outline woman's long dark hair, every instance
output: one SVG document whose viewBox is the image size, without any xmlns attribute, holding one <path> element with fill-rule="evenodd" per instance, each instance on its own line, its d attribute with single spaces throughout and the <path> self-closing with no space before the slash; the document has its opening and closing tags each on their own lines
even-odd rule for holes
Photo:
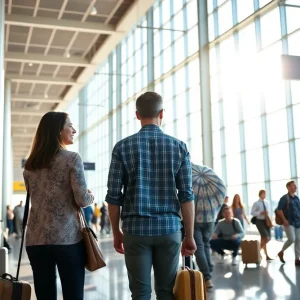
<svg viewBox="0 0 300 300">
<path fill-rule="evenodd" d="M 51 167 L 51 161 L 58 153 L 62 148 L 65 148 L 61 139 L 60 133 L 63 129 L 66 121 L 68 117 L 68 114 L 61 112 L 47 112 L 42 118 L 37 129 L 33 142 L 31 152 L 25 164 L 25 169 L 31 171 L 38 170 Z"/>
</svg>

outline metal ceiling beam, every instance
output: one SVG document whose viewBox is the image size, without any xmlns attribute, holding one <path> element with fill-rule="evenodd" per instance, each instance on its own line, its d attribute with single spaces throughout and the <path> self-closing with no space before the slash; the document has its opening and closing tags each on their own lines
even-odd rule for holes
<svg viewBox="0 0 300 300">
<path fill-rule="evenodd" d="M 5 75 L 13 81 L 11 82 L 30 83 L 43 84 L 62 85 L 76 85 L 76 81 L 74 79 L 55 77 L 57 78 L 41 76 L 36 77 L 38 76 L 20 75 L 9 74 L 9 73 Z"/>
<path fill-rule="evenodd" d="M 20 110 L 12 110 L 11 115 L 29 116 L 42 116 L 46 113 L 44 112 L 38 111 L 34 111 Z"/>
<path fill-rule="evenodd" d="M 80 90 L 88 81 L 92 77 L 96 71 L 100 63 L 101 63 L 108 57 L 111 52 L 126 35 L 137 23 L 146 13 L 149 9 L 155 2 L 155 0 L 136 0 L 129 8 L 127 12 L 123 15 L 121 19 L 118 23 L 116 27 L 116 32 L 108 37 L 97 51 L 91 61 L 92 64 L 84 69 L 77 79 L 78 85 L 72 86 L 66 94 L 63 101 L 57 106 L 56 110 L 61 111 L 67 109 L 68 105 L 73 101 L 78 94 Z"/>
<path fill-rule="evenodd" d="M 20 123 L 14 122 L 16 123 L 12 123 L 11 126 L 14 127 L 18 127 L 25 128 L 23 127 L 27 128 L 25 127 L 30 128 L 37 128 L 38 124 L 39 123 Z"/>
<path fill-rule="evenodd" d="M 47 56 L 36 54 L 27 54 L 15 52 L 5 52 L 4 56 L 4 60 L 8 62 L 16 62 L 27 63 L 38 64 L 57 65 L 79 67 L 86 67 L 90 65 L 88 61 L 89 60 L 84 59 L 80 57 L 72 57 L 68 58 L 63 56 L 59 56 L 47 55 Z"/>
<path fill-rule="evenodd" d="M 35 17 L 22 15 L 11 14 L 13 15 L 5 15 L 5 24 L 10 25 L 14 25 L 18 26 L 40 28 L 49 29 L 53 29 L 69 31 L 78 32 L 89 33 L 102 34 L 106 34 L 110 35 L 115 33 L 115 26 L 107 24 L 92 22 L 81 22 L 69 20 L 60 20 L 52 18 Z"/>
<path fill-rule="evenodd" d="M 26 133 L 14 133 L 13 132 L 12 137 L 17 137 L 32 138 L 34 135 L 34 133 L 30 134 Z"/>
<path fill-rule="evenodd" d="M 20 95 L 12 95 L 11 97 L 11 101 L 14 102 L 24 102 L 43 103 L 60 103 L 63 99 L 58 97 L 50 98 L 44 98 L 44 95 L 39 96 L 35 95 L 31 95 L 33 96 L 18 94 Z"/>
</svg>

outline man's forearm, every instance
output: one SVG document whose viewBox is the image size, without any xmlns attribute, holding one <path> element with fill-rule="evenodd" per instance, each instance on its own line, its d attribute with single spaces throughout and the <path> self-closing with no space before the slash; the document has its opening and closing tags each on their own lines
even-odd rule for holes
<svg viewBox="0 0 300 300">
<path fill-rule="evenodd" d="M 181 205 L 182 216 L 184 224 L 185 232 L 187 237 L 193 237 L 194 231 L 194 222 L 195 216 L 194 201 L 189 201 L 191 202 L 186 202 Z"/>
<path fill-rule="evenodd" d="M 110 220 L 113 232 L 114 233 L 118 232 L 120 229 L 119 225 L 120 219 L 120 206 L 116 205 L 108 204 L 108 208 Z"/>
</svg>

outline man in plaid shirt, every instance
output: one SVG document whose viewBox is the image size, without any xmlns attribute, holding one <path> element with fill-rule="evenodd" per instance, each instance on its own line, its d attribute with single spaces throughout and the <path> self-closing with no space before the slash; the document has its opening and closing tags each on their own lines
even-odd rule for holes
<svg viewBox="0 0 300 300">
<path fill-rule="evenodd" d="M 193 233 L 194 221 L 194 196 L 192 186 L 192 176 L 190 158 L 186 145 L 173 137 L 164 134 L 160 128 L 164 114 L 162 97 L 155 92 L 146 92 L 136 100 L 136 116 L 141 123 L 142 129 L 137 133 L 118 142 L 113 149 L 112 158 L 108 179 L 108 189 L 106 200 L 109 206 L 109 213 L 113 231 L 115 250 L 120 253 L 125 253 L 125 260 L 127 268 L 132 299 L 141 300 L 151 300 L 151 270 L 153 265 L 155 280 L 155 288 L 157 299 L 164 300 L 174 299 L 173 290 L 179 260 L 181 240 L 180 210 L 185 226 L 186 235 L 182 243 L 181 251 L 183 255 L 192 255 L 196 249 Z M 122 231 L 119 226 L 121 208 L 122 206 Z"/>
</svg>

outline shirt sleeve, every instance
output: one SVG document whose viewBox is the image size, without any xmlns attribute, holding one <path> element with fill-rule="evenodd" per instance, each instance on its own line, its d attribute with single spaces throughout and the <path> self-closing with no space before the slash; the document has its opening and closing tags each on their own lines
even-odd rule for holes
<svg viewBox="0 0 300 300">
<path fill-rule="evenodd" d="M 181 204 L 187 202 L 193 201 L 194 199 L 194 194 L 192 186 L 192 171 L 189 152 L 188 153 L 187 149 L 185 145 L 185 155 L 180 167 L 180 168 L 176 175 L 176 187 L 178 191 L 178 197 L 179 201 Z"/>
<path fill-rule="evenodd" d="M 112 153 L 112 158 L 109 171 L 108 179 L 108 183 L 107 185 L 108 189 L 106 197 L 106 202 L 113 205 L 122 206 L 123 204 L 123 195 L 122 190 L 125 184 L 125 172 L 123 164 L 118 154 L 115 145 L 115 147 Z"/>
<path fill-rule="evenodd" d="M 242 226 L 239 220 L 235 219 L 235 225 L 238 238 L 241 238 L 241 240 L 244 236 L 244 231 Z"/>
<path fill-rule="evenodd" d="M 256 217 L 260 215 L 261 212 L 259 206 L 258 207 L 258 202 L 255 202 L 252 207 L 251 214 L 251 215 Z"/>
<path fill-rule="evenodd" d="M 71 168 L 70 175 L 70 179 L 73 192 L 75 201 L 78 206 L 81 207 L 85 207 L 93 203 L 94 200 L 94 196 L 92 194 L 88 193 L 86 181 L 85 182 L 84 169 L 83 164 L 81 156 L 77 153 L 75 153 L 74 162 Z"/>
<path fill-rule="evenodd" d="M 278 206 L 278 210 L 285 210 L 286 208 L 287 201 L 287 197 L 285 196 L 283 196 L 280 200 Z"/>
</svg>

